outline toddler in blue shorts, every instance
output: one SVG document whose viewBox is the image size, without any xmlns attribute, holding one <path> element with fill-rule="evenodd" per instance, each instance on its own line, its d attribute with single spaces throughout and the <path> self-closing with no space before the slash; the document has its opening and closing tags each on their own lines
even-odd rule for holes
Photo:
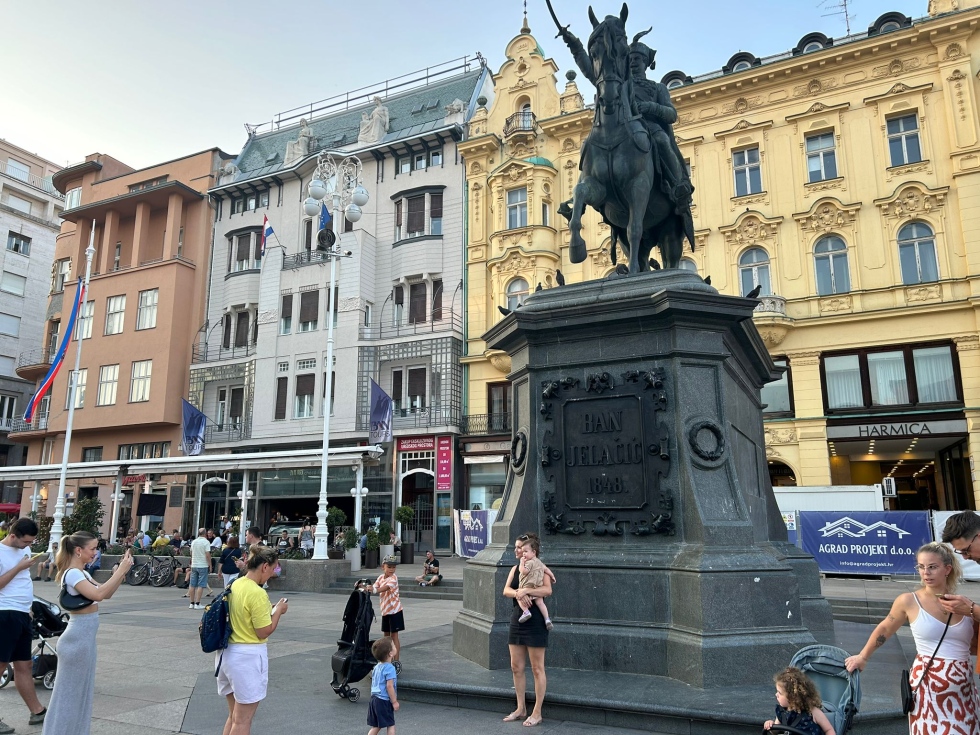
<svg viewBox="0 0 980 735">
<path fill-rule="evenodd" d="M 397 673 L 392 661 L 396 651 L 392 638 L 385 637 L 375 641 L 372 647 L 372 654 L 378 662 L 372 673 L 371 696 L 367 718 L 367 723 L 370 727 L 368 735 L 378 735 L 382 729 L 386 729 L 387 735 L 395 735 L 395 727 L 394 712 L 399 709 L 396 692 Z"/>
</svg>

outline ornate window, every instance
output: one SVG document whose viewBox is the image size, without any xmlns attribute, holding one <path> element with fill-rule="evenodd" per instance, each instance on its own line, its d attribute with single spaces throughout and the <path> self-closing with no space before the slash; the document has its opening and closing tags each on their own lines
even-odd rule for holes
<svg viewBox="0 0 980 735">
<path fill-rule="evenodd" d="M 902 227 L 898 234 L 899 255 L 901 264 L 903 284 L 912 285 L 920 283 L 937 281 L 939 276 L 934 234 L 930 226 L 922 222 L 913 222 Z"/>
<path fill-rule="evenodd" d="M 508 283 L 506 288 L 507 304 L 507 309 L 514 310 L 520 306 L 529 292 L 529 286 L 527 281 L 521 278 L 516 278 Z"/>
<path fill-rule="evenodd" d="M 819 134 L 806 137 L 807 166 L 808 170 L 808 182 L 813 183 L 819 181 L 837 178 L 838 174 L 836 159 L 834 132 Z"/>
<path fill-rule="evenodd" d="M 918 162 L 922 159 L 917 120 L 915 114 L 887 119 L 887 132 L 890 157 L 892 167 Z"/>
<path fill-rule="evenodd" d="M 849 272 L 847 256 L 847 247 L 843 239 L 835 235 L 831 235 L 819 239 L 814 247 L 814 255 L 817 290 L 818 295 L 825 295 L 846 293 L 850 291 Z"/>
<path fill-rule="evenodd" d="M 524 187 L 518 189 L 514 189 L 507 191 L 507 229 L 513 229 L 527 226 L 527 189 Z"/>
<path fill-rule="evenodd" d="M 758 146 L 733 152 L 732 158 L 735 180 L 735 196 L 739 197 L 762 192 L 760 157 Z"/>
<path fill-rule="evenodd" d="M 754 247 L 745 251 L 739 259 L 739 265 L 741 292 L 744 297 L 755 288 L 761 286 L 760 295 L 772 295 L 768 254 L 762 248 Z"/>
</svg>

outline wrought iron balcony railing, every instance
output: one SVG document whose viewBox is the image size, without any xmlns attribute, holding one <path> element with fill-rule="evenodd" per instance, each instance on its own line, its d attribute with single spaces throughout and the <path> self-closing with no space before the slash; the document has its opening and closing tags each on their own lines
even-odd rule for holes
<svg viewBox="0 0 980 735">
<path fill-rule="evenodd" d="M 512 428 L 511 413 L 497 413 L 492 414 L 468 415 L 463 417 L 461 430 L 464 435 L 486 435 L 510 433 Z"/>
<path fill-rule="evenodd" d="M 245 440 L 250 438 L 250 427 L 243 421 L 236 423 L 229 422 L 222 425 L 208 425 L 205 430 L 205 444 L 240 441 Z"/>
<path fill-rule="evenodd" d="M 50 365 L 52 351 L 45 348 L 20 353 L 18 357 L 17 368 L 28 366 L 43 365 Z"/>
<path fill-rule="evenodd" d="M 315 250 L 311 250 L 283 256 L 282 270 L 286 270 L 298 268 L 309 265 L 329 262 L 326 252 Z"/>
<path fill-rule="evenodd" d="M 36 414 L 30 423 L 21 418 L 14 418 L 11 422 L 9 431 L 12 433 L 38 431 L 47 431 L 49 414 Z"/>
<path fill-rule="evenodd" d="M 194 346 L 192 350 L 192 363 L 196 364 L 245 358 L 254 355 L 256 351 L 256 345 L 252 344 L 242 347 L 226 347 L 211 345 L 199 345 Z"/>
<path fill-rule="evenodd" d="M 360 326 L 358 336 L 362 340 L 375 340 L 417 336 L 450 331 L 462 332 L 462 318 L 460 314 L 451 312 L 442 319 L 400 324 L 378 324 L 370 326 Z"/>
<path fill-rule="evenodd" d="M 537 120 L 533 112 L 527 111 L 520 111 L 508 117 L 505 123 L 503 132 L 505 137 L 518 132 L 534 132 Z"/>
</svg>

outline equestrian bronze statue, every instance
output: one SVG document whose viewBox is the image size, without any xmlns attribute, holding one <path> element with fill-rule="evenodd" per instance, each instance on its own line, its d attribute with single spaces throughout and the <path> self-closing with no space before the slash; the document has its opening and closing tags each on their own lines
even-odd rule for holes
<svg viewBox="0 0 980 735">
<path fill-rule="evenodd" d="M 599 212 L 612 231 L 610 254 L 615 263 L 617 241 L 627 255 L 630 275 L 649 269 L 652 247 L 659 247 L 664 268 L 678 268 L 685 236 L 694 248 L 694 232 L 691 208 L 693 187 L 671 129 L 678 116 L 665 86 L 646 78 L 646 70 L 655 68 L 655 51 L 639 41 L 649 30 L 637 34 L 629 45 L 625 28 L 629 8 L 624 2 L 619 16 L 607 16 L 601 23 L 589 7 L 589 16 L 593 29 L 586 46 L 559 22 L 549 1 L 550 12 L 583 75 L 596 87 L 594 123 L 581 151 L 579 180 L 574 189 L 569 218 L 571 262 L 584 262 L 588 250 L 581 233 L 581 219 L 587 204 Z"/>
</svg>

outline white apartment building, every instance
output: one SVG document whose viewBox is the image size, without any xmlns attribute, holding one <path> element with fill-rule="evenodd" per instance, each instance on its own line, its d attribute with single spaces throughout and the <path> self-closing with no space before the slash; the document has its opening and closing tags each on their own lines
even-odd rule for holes
<svg viewBox="0 0 980 735">
<path fill-rule="evenodd" d="M 244 148 L 210 193 L 216 212 L 206 324 L 201 327 L 191 371 L 189 399 L 208 416 L 206 452 L 317 447 L 322 443 L 323 409 L 331 410 L 331 446 L 357 445 L 368 440 L 370 380 L 376 380 L 395 401 L 395 440 L 378 465 L 365 470 L 366 518 L 389 518 L 398 501 L 417 508 L 416 541 L 426 547 L 450 548 L 452 472 L 436 472 L 437 457 L 452 457 L 463 413 L 462 377 L 464 218 L 464 174 L 456 147 L 479 97 L 490 93 L 492 81 L 482 61 L 463 58 L 284 113 L 262 126 L 253 126 Z M 357 156 L 364 165 L 361 181 L 371 196 L 358 223 L 331 223 L 349 257 L 340 260 L 334 295 L 335 345 L 333 367 L 325 365 L 330 265 L 316 249 L 317 218 L 306 217 L 302 206 L 320 151 Z M 267 529 L 277 512 L 295 520 L 316 514 L 320 471 L 296 471 L 249 477 L 257 502 L 249 518 Z M 202 525 L 211 525 L 212 516 L 238 516 L 242 476 L 231 475 L 228 484 L 209 484 L 202 503 Z M 354 474 L 347 468 L 331 468 L 328 486 L 330 504 L 343 508 L 352 523 Z M 276 233 L 261 256 L 261 229 L 266 216 Z M 325 407 L 327 381 L 332 381 L 333 402 Z"/>
<path fill-rule="evenodd" d="M 8 436 L 15 418 L 22 415 L 38 374 L 43 375 L 50 365 L 50 353 L 43 341 L 48 297 L 53 277 L 52 268 L 56 238 L 60 230 L 60 214 L 65 208 L 64 198 L 52 185 L 50 177 L 62 168 L 5 140 L 0 140 L 0 241 L 7 246 L 0 251 L 0 466 L 24 464 L 26 446 L 8 441 Z M 0 511 L 17 512 L 21 498 L 21 483 L 11 482 L 8 487 L 0 487 Z"/>
</svg>

